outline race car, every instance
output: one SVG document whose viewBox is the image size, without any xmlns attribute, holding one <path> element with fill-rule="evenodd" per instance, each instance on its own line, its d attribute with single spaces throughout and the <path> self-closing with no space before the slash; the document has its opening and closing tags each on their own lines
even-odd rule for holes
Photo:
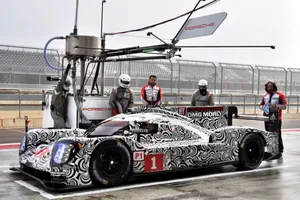
<svg viewBox="0 0 300 200">
<path fill-rule="evenodd" d="M 26 133 L 20 146 L 19 159 L 20 166 L 13 168 L 40 181 L 45 187 L 58 189 L 94 185 L 114 186 L 122 184 L 133 176 L 154 173 L 170 172 L 223 165 L 233 165 L 245 170 L 251 170 L 259 167 L 262 161 L 273 158 L 278 152 L 278 131 L 270 132 L 251 127 L 241 126 L 231 126 L 230 121 L 232 113 L 237 114 L 236 107 L 221 106 L 217 107 L 188 107 L 167 107 L 141 108 L 126 114 L 120 114 L 109 118 L 87 129 L 55 129 L 51 128 L 45 129 L 32 129 Z"/>
</svg>

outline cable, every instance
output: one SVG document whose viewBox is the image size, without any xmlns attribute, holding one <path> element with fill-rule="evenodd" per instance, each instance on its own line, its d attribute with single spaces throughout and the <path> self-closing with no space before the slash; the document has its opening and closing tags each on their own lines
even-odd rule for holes
<svg viewBox="0 0 300 200">
<path fill-rule="evenodd" d="M 199 10 L 209 6 L 221 0 L 214 0 L 196 9 L 192 10 L 188 12 L 173 18 L 166 20 L 162 22 L 147 26 L 137 29 L 134 29 L 126 31 L 111 33 L 105 33 L 105 35 L 114 35 L 127 33 L 132 32 L 144 31 L 145 30 L 156 27 L 156 26 L 164 24 L 168 22 L 170 22 L 182 17 L 191 13 Z"/>
<path fill-rule="evenodd" d="M 122 34 L 124 35 L 117 35 L 115 36 L 128 37 L 140 38 L 149 39 L 156 40 L 156 38 L 144 36 L 131 35 L 127 34 Z M 160 39 L 167 40 L 172 40 L 167 38 L 162 38 Z"/>
<path fill-rule="evenodd" d="M 252 45 L 254 46 L 248 45 L 231 46 L 233 45 L 229 46 L 176 46 L 179 48 L 268 48 L 275 49 L 275 45 L 260 45 L 262 46 L 256 45 Z"/>
<path fill-rule="evenodd" d="M 85 84 L 85 86 L 93 73 L 94 70 L 96 66 L 96 64 L 95 62 L 92 70 L 93 71 L 91 71 L 89 76 L 86 81 Z"/>
<path fill-rule="evenodd" d="M 85 86 L 86 75 L 87 77 L 88 68 L 90 63 L 88 63 L 87 68 L 86 66 L 85 72 L 83 76 L 84 77 L 80 77 L 83 78 L 82 83 L 80 86 L 79 95 L 82 91 L 84 84 Z"/>
<path fill-rule="evenodd" d="M 81 94 L 83 87 L 83 85 L 86 85 L 92 74 L 95 68 L 96 64 L 96 62 L 93 67 L 93 68 L 88 77 L 87 76 L 87 75 L 88 70 L 89 66 L 91 63 L 90 61 L 86 67 L 85 73 L 83 79 L 82 84 L 84 84 L 80 86 L 79 94 L 80 92 Z M 86 80 L 86 76 L 87 78 Z"/>
<path fill-rule="evenodd" d="M 199 0 L 198 2 L 193 9 L 189 14 L 189 15 L 185 21 L 182 25 L 178 32 L 177 32 L 175 36 L 172 40 L 172 42 L 173 44 L 180 33 L 181 31 L 184 27 L 193 13 L 194 12 L 195 12 L 198 6 L 202 0 Z"/>
</svg>

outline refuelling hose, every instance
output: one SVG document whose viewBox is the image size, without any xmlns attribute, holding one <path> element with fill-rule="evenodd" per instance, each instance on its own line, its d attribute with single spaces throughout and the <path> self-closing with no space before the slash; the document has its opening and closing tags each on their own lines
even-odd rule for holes
<svg viewBox="0 0 300 200">
<path fill-rule="evenodd" d="M 61 68 L 57 68 L 57 67 L 51 65 L 49 62 L 46 54 L 48 46 L 53 40 L 58 39 L 65 39 L 65 37 L 61 36 L 57 36 L 52 38 L 46 43 L 46 44 L 44 48 L 44 58 L 46 62 L 47 65 L 52 68 L 52 69 L 61 71 L 62 70 Z"/>
</svg>

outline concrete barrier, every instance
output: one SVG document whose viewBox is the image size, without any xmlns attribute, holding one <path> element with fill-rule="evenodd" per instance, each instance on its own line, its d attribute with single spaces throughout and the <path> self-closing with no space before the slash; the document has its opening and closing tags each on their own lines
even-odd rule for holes
<svg viewBox="0 0 300 200">
<path fill-rule="evenodd" d="M 25 128 L 25 120 L 21 118 L 13 118 L 9 119 L 5 118 L 7 119 L 2 119 L 2 128 Z M 42 127 L 42 118 L 29 118 L 29 121 L 28 128 L 38 128 Z"/>
<path fill-rule="evenodd" d="M 5 119 L 9 119 L 18 118 L 19 116 L 19 111 L 15 110 L 0 110 L 0 118 Z M 40 110 L 21 110 L 21 117 L 23 120 L 25 116 L 28 116 L 30 118 L 42 118 L 42 111 Z"/>
</svg>

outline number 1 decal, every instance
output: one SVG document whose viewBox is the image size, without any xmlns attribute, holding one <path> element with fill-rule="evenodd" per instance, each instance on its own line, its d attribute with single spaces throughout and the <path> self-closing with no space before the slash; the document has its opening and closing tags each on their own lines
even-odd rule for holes
<svg viewBox="0 0 300 200">
<path fill-rule="evenodd" d="M 145 155 L 145 164 L 144 171 L 147 172 L 162 171 L 163 169 L 163 156 L 165 155 L 161 154 L 154 154 L 150 155 Z"/>
<path fill-rule="evenodd" d="M 156 164 L 156 157 L 153 157 L 151 158 L 152 162 L 151 170 L 153 170 L 157 169 Z"/>
</svg>

